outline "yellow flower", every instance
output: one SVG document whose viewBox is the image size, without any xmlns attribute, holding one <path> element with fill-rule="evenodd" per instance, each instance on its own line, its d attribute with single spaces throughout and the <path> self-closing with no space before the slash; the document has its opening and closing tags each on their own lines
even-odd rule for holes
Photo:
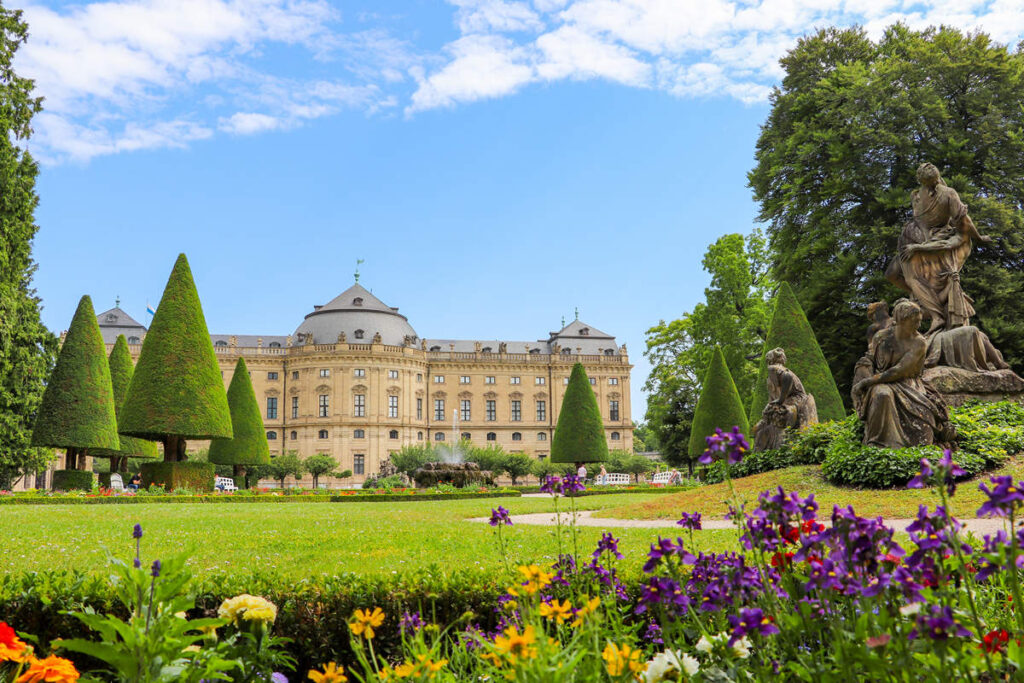
<svg viewBox="0 0 1024 683">
<path fill-rule="evenodd" d="M 29 667 L 21 676 L 16 679 L 16 683 L 73 683 L 77 681 L 80 675 L 72 662 L 66 659 L 52 655 L 42 660 L 34 658 L 29 659 Z"/>
<path fill-rule="evenodd" d="M 236 626 L 241 625 L 243 620 L 262 622 L 273 625 L 277 615 L 277 607 L 271 602 L 264 598 L 247 594 L 242 594 L 235 597 L 225 600 L 218 610 L 218 616 L 231 620 Z"/>
<path fill-rule="evenodd" d="M 518 571 L 522 574 L 526 580 L 520 588 L 527 594 L 532 595 L 548 585 L 554 575 L 543 571 L 539 566 L 535 565 L 522 566 L 518 567 Z M 517 594 L 510 590 L 510 594 L 514 595 Z"/>
<path fill-rule="evenodd" d="M 535 626 L 529 625 L 520 634 L 515 626 L 511 626 L 505 629 L 504 634 L 495 638 L 494 646 L 500 656 L 507 658 L 510 664 L 514 665 L 519 659 L 533 659 L 537 654 Z M 492 657 L 493 662 L 498 666 L 498 660 Z"/>
<path fill-rule="evenodd" d="M 620 676 L 628 672 L 634 674 L 639 680 L 639 674 L 646 669 L 646 663 L 640 661 L 641 652 L 631 648 L 627 645 L 617 646 L 612 643 L 608 643 L 601 656 L 605 660 L 607 672 L 612 676 Z"/>
<path fill-rule="evenodd" d="M 578 627 L 582 624 L 585 617 L 595 612 L 600 603 L 600 598 L 596 597 L 588 600 L 586 595 L 584 598 L 585 602 L 575 613 L 575 619 L 570 625 L 575 628 Z"/>
<path fill-rule="evenodd" d="M 354 614 L 349 624 L 350 629 L 354 635 L 362 636 L 369 640 L 374 638 L 375 634 L 374 629 L 379 628 L 384 620 L 385 616 L 381 608 L 375 607 L 372 611 L 368 610 L 357 609 Z"/>
<path fill-rule="evenodd" d="M 559 603 L 558 599 L 553 599 L 549 602 L 541 603 L 539 610 L 541 616 L 549 620 L 554 620 L 557 624 L 561 625 L 571 617 L 572 613 L 572 605 L 566 600 Z"/>
<path fill-rule="evenodd" d="M 308 674 L 308 678 L 316 683 L 347 683 L 348 679 L 344 672 L 344 667 L 332 662 L 327 664 L 322 673 L 314 670 L 309 670 Z"/>
</svg>

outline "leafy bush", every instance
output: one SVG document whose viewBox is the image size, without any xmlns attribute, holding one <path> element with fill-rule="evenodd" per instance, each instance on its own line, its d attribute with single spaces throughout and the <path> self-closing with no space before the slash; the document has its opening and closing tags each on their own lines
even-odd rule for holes
<svg viewBox="0 0 1024 683">
<path fill-rule="evenodd" d="M 87 492 L 92 491 L 93 485 L 93 474 L 91 471 L 69 470 L 57 470 L 53 472 L 52 490 L 63 491 L 81 490 Z"/>
<path fill-rule="evenodd" d="M 215 473 L 215 467 L 211 462 L 146 462 L 141 465 L 140 470 L 143 481 L 143 487 L 148 487 L 153 484 L 162 485 L 165 490 L 170 491 L 181 489 L 188 489 L 198 491 L 212 491 L 214 487 Z"/>
<path fill-rule="evenodd" d="M 402 475 L 390 475 L 392 476 L 378 478 L 372 476 L 363 482 L 362 489 L 383 489 L 389 491 L 395 488 L 400 488 L 408 485 Z"/>
<path fill-rule="evenodd" d="M 1009 455 L 1024 452 L 1024 405 L 1009 401 L 994 403 L 970 403 L 950 411 L 950 418 L 957 430 L 959 447 L 962 452 L 975 453 L 985 459 L 987 469 L 995 468 L 1003 464 Z"/>
</svg>

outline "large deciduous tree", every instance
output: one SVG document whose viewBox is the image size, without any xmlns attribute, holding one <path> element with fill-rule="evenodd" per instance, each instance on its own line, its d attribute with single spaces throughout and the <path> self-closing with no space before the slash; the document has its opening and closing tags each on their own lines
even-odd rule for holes
<svg viewBox="0 0 1024 683">
<path fill-rule="evenodd" d="M 761 233 L 756 229 L 749 235 L 725 234 L 709 246 L 703 260 L 703 267 L 711 275 L 711 282 L 705 290 L 705 300 L 678 319 L 658 324 L 647 331 L 645 354 L 653 368 L 644 388 L 649 392 L 646 419 L 658 442 L 664 459 L 674 466 L 690 465 L 689 442 L 691 425 L 701 382 L 711 361 L 713 349 L 718 343 L 745 406 L 752 394 L 770 315 L 770 299 L 774 283 L 769 273 L 766 245 Z"/>
<path fill-rule="evenodd" d="M 42 399 L 45 381 L 53 368 L 57 349 L 57 338 L 41 323 L 39 300 L 31 286 L 35 265 L 31 256 L 31 245 L 38 228 L 34 221 L 34 211 L 38 203 L 35 185 L 38 167 L 24 145 L 32 134 L 31 120 L 41 109 L 41 98 L 33 97 L 34 81 L 17 76 L 12 65 L 15 54 L 27 38 L 27 25 L 21 20 L 22 12 L 0 7 L 0 112 L 0 223 L 0 490 L 10 489 L 26 473 L 44 468 L 53 455 L 51 450 L 31 447 L 30 443 L 37 410 Z"/>
<path fill-rule="evenodd" d="M 980 231 L 996 237 L 993 245 L 975 249 L 962 272 L 963 289 L 974 298 L 978 324 L 1018 370 L 1024 365 L 1024 297 L 1020 297 L 1020 274 L 1024 269 L 1024 164 L 1024 54 L 993 42 L 985 33 L 965 34 L 950 28 L 915 31 L 896 24 L 874 43 L 862 29 L 826 29 L 800 40 L 781 62 L 786 74 L 771 96 L 771 111 L 757 143 L 756 166 L 748 176 L 768 234 L 775 276 L 792 284 L 844 396 L 848 396 L 854 362 L 864 351 L 865 307 L 870 302 L 904 295 L 883 278 L 887 263 L 894 257 L 901 226 L 911 217 L 910 192 L 917 184 L 914 170 L 925 160 L 937 164 L 946 182 L 960 193 Z"/>
</svg>

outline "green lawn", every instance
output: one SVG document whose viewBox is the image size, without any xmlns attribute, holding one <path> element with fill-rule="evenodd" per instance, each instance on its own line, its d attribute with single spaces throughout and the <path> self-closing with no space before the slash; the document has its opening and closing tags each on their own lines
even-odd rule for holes
<svg viewBox="0 0 1024 683">
<path fill-rule="evenodd" d="M 286 580 L 348 571 L 366 574 L 387 574 L 433 568 L 444 570 L 501 566 L 491 526 L 463 520 L 489 515 L 491 508 L 502 505 L 515 514 L 552 510 L 550 498 L 503 498 L 482 500 L 405 502 L 397 503 L 183 504 L 3 506 L 0 510 L 0 537 L 3 541 L 0 574 L 30 570 L 78 568 L 101 571 L 106 560 L 105 548 L 125 559 L 134 553 L 130 530 L 136 522 L 143 524 L 143 558 L 156 558 L 187 550 L 192 569 L 200 575 L 277 571 Z M 549 561 L 558 553 L 553 527 L 519 525 L 505 529 L 512 561 Z M 621 542 L 627 568 L 636 568 L 659 531 L 640 529 L 611 529 Z M 666 496 L 640 493 L 580 498 L 578 508 L 595 510 L 626 504 L 636 504 Z M 728 532 L 704 532 L 700 537 L 704 550 L 725 550 L 733 536 Z M 588 556 L 602 531 L 598 528 L 580 528 L 580 553 Z"/>
<path fill-rule="evenodd" d="M 749 502 L 756 502 L 759 492 L 782 486 L 785 491 L 797 491 L 802 497 L 813 493 L 820 507 L 819 518 L 828 518 L 834 505 L 852 505 L 857 513 L 866 516 L 882 516 L 888 518 L 908 518 L 916 516 L 920 504 L 932 506 L 937 505 L 937 497 L 929 490 L 894 489 L 882 490 L 855 489 L 834 486 L 823 480 L 818 466 L 799 466 L 760 474 L 734 480 L 733 485 L 738 495 Z M 684 492 L 641 501 L 624 502 L 622 506 L 609 506 L 595 513 L 595 517 L 610 517 L 628 519 L 677 519 L 682 512 L 699 512 L 707 518 L 721 519 L 726 511 L 725 501 L 729 498 L 729 487 L 724 483 L 700 487 Z M 985 497 L 976 485 L 992 475 L 986 474 L 972 481 L 961 482 L 951 503 L 952 513 L 961 518 L 973 518 Z M 1007 474 L 1024 479 L 1024 457 L 1017 456 L 995 474 Z"/>
</svg>

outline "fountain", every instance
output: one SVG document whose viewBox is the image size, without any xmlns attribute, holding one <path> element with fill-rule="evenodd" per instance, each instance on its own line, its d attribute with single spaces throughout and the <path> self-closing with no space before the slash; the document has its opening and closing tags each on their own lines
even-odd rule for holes
<svg viewBox="0 0 1024 683">
<path fill-rule="evenodd" d="M 464 487 L 471 484 L 493 483 L 493 476 L 490 471 L 480 470 L 479 464 L 471 462 L 465 462 L 463 452 L 459 444 L 458 411 L 453 409 L 452 446 L 444 445 L 438 446 L 436 450 L 441 460 L 434 462 L 429 462 L 414 472 L 413 477 L 417 486 L 421 488 L 431 487 L 444 483 L 460 487 Z"/>
</svg>

